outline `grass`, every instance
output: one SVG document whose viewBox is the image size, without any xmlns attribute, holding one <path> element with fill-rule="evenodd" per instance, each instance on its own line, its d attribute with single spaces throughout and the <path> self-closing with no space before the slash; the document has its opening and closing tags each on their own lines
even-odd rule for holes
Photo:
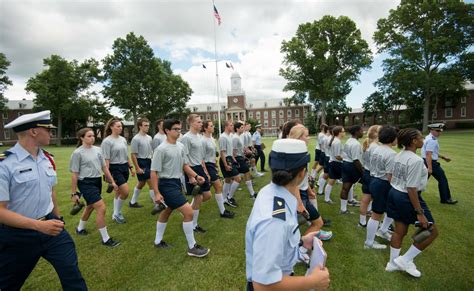
<svg viewBox="0 0 474 291">
<path fill-rule="evenodd" d="M 74 231 L 80 216 L 71 217 L 68 213 L 70 209 L 70 175 L 68 171 L 69 158 L 74 148 L 70 147 L 50 147 L 50 151 L 54 153 L 58 166 L 59 183 L 57 187 L 60 207 L 67 223 L 66 228 L 75 240 L 81 270 L 90 290 L 243 290 L 245 285 L 245 263 L 244 238 L 246 221 L 253 205 L 244 184 L 235 196 L 240 205 L 233 220 L 219 218 L 215 198 L 203 205 L 199 222 L 209 232 L 195 235 L 197 242 L 211 249 L 209 256 L 203 259 L 190 258 L 186 254 L 186 243 L 182 228 L 180 215 L 173 214 L 169 222 L 164 239 L 174 247 L 168 250 L 160 250 L 153 247 L 155 233 L 156 217 L 150 216 L 151 204 L 146 188 L 138 201 L 146 207 L 134 210 L 124 205 L 124 214 L 128 221 L 124 226 L 111 223 L 112 195 L 104 192 L 103 196 L 108 207 L 107 222 L 110 235 L 121 241 L 122 245 L 111 250 L 100 245 L 100 236 L 96 228 L 94 213 L 86 226 L 91 233 L 88 237 L 78 237 Z M 452 163 L 441 163 L 449 179 L 452 196 L 461 202 L 454 206 L 440 205 L 436 180 L 430 179 L 428 189 L 423 195 L 433 214 L 440 231 L 440 237 L 415 260 L 423 275 L 420 279 L 414 279 L 403 273 L 386 273 L 384 268 L 389 256 L 389 250 L 376 251 L 362 249 L 366 231 L 357 227 L 358 215 L 338 216 L 339 205 L 326 205 L 318 196 L 320 211 L 323 216 L 332 219 L 334 238 L 323 245 L 328 253 L 328 266 L 331 278 L 331 289 L 336 290 L 472 290 L 474 286 L 474 270 L 472 260 L 474 256 L 474 202 L 472 198 L 474 186 L 472 164 L 474 160 L 472 153 L 474 131 L 444 132 L 440 140 L 441 151 L 453 159 Z M 61 288 L 56 274 L 51 265 L 42 259 L 24 284 L 24 290 L 57 290 Z M 257 190 L 269 182 L 270 174 L 266 173 L 265 177 L 255 179 Z M 332 197 L 336 202 L 340 189 L 338 184 L 333 190 Z M 409 247 L 411 241 L 408 236 L 404 242 L 402 253 Z M 267 155 L 271 147 L 272 139 L 265 139 Z M 296 272 L 301 275 L 305 271 L 301 265 L 297 265 Z M 130 178 L 132 188 L 136 183 L 136 179 Z M 313 154 L 315 137 L 310 147 Z M 360 195 L 360 185 L 355 192 Z"/>
</svg>

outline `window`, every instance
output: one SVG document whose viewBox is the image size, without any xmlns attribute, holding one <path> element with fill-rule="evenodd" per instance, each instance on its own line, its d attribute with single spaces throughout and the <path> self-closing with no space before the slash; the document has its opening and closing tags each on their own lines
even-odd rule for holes
<svg viewBox="0 0 474 291">
<path fill-rule="evenodd" d="M 276 119 L 272 119 L 272 126 L 275 127 L 276 125 Z"/>
<path fill-rule="evenodd" d="M 260 113 L 260 111 L 257 111 L 256 114 L 256 119 L 259 120 L 261 118 Z"/>
<path fill-rule="evenodd" d="M 279 119 L 279 126 L 282 126 L 284 123 L 284 119 Z"/>
<path fill-rule="evenodd" d="M 211 106 L 207 106 L 207 111 L 211 111 Z"/>
<path fill-rule="evenodd" d="M 466 107 L 464 106 L 462 107 L 461 108 L 461 117 L 466 117 Z"/>
<path fill-rule="evenodd" d="M 264 127 L 268 127 L 268 120 L 264 120 Z"/>
<path fill-rule="evenodd" d="M 3 112 L 2 116 L 3 120 L 8 120 L 8 112 Z"/>
<path fill-rule="evenodd" d="M 452 105 L 452 101 L 450 100 L 445 100 L 445 107 L 451 107 Z"/>
<path fill-rule="evenodd" d="M 272 131 L 272 136 L 277 136 L 277 132 L 274 128 Z"/>
<path fill-rule="evenodd" d="M 217 115 L 215 112 L 213 115 L 213 120 L 217 120 Z"/>
<path fill-rule="evenodd" d="M 299 117 L 300 116 L 300 112 L 299 109 L 295 109 L 295 117 Z"/>
<path fill-rule="evenodd" d="M 268 111 L 264 111 L 264 118 L 267 119 L 268 117 Z"/>
<path fill-rule="evenodd" d="M 287 117 L 290 118 L 292 117 L 292 113 L 290 109 L 288 109 L 287 112 Z"/>
<path fill-rule="evenodd" d="M 284 118 L 284 111 L 283 110 L 279 110 L 279 118 L 281 118 L 279 119 Z"/>
<path fill-rule="evenodd" d="M 253 119 L 254 115 L 252 111 L 250 111 L 249 114 L 249 118 Z"/>
<path fill-rule="evenodd" d="M 209 120 L 210 120 L 210 114 L 206 114 L 206 119 Z"/>
<path fill-rule="evenodd" d="M 276 118 L 276 111 L 274 110 L 271 111 L 271 116 L 272 118 Z"/>
<path fill-rule="evenodd" d="M 462 96 L 464 97 L 461 97 L 461 103 L 465 104 L 466 102 L 466 96 Z"/>
<path fill-rule="evenodd" d="M 452 118 L 452 108 L 450 107 L 446 108 L 445 109 L 445 118 Z"/>
</svg>

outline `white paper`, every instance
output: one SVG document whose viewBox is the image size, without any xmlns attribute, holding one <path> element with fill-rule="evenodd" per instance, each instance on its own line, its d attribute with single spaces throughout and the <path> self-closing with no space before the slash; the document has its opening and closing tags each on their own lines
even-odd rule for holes
<svg viewBox="0 0 474 291">
<path fill-rule="evenodd" d="M 325 267 L 327 255 L 318 238 L 314 237 L 313 240 L 313 249 L 310 260 L 310 266 L 306 273 L 306 275 L 308 275 L 312 273 L 314 269 L 314 268 L 318 267 L 320 268 Z"/>
</svg>

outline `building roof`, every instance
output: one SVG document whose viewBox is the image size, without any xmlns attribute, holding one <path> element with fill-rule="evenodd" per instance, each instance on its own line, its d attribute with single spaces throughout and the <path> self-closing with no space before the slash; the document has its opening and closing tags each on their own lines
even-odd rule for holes
<svg viewBox="0 0 474 291">
<path fill-rule="evenodd" d="M 246 108 L 247 110 L 252 109 L 262 109 L 269 108 L 286 107 L 283 99 L 275 98 L 277 99 L 255 99 L 247 100 Z M 195 112 L 217 111 L 218 109 L 217 103 L 205 103 L 201 104 L 188 104 L 187 107 L 193 112 L 193 108 L 196 108 Z M 221 106 L 220 110 L 227 109 L 227 101 L 220 103 Z M 302 104 L 297 106 L 310 106 L 310 104 Z M 221 107 L 225 106 L 225 108 Z M 297 105 L 290 105 L 295 106 Z"/>
<path fill-rule="evenodd" d="M 20 109 L 24 110 L 33 109 L 34 104 L 33 101 L 34 100 L 21 99 L 23 100 L 8 100 L 6 104 L 6 107 L 10 110 L 20 110 Z"/>
</svg>

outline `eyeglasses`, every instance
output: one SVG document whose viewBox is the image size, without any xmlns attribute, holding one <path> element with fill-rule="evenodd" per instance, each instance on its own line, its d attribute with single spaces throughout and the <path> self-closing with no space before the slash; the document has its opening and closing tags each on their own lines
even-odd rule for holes
<svg viewBox="0 0 474 291">
<path fill-rule="evenodd" d="M 182 131 L 181 130 L 181 128 L 172 128 L 170 129 L 178 132 Z"/>
</svg>

